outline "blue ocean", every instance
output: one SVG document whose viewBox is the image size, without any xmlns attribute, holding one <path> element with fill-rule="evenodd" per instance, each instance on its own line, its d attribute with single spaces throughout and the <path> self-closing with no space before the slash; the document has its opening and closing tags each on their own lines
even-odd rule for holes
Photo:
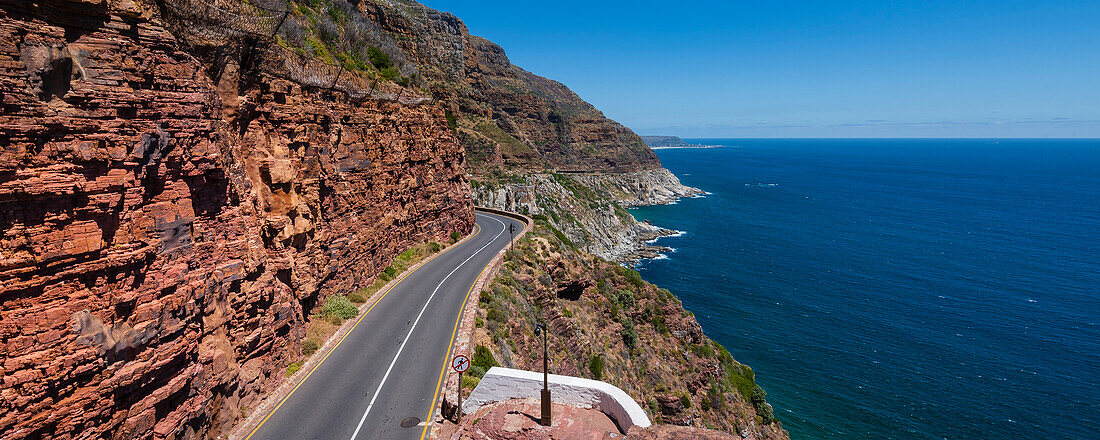
<svg viewBox="0 0 1100 440">
<path fill-rule="evenodd" d="M 723 148 L 658 150 L 658 157 L 686 184 L 711 192 L 705 197 L 632 210 L 635 216 L 685 234 L 657 241 L 675 249 L 667 258 L 645 262 L 639 268 L 645 279 L 672 290 L 697 317 L 707 334 L 728 348 L 738 360 L 753 367 L 778 416 L 795 439 L 1100 439 L 1100 140 L 757 140 L 697 139 L 688 142 L 727 146 Z"/>
</svg>

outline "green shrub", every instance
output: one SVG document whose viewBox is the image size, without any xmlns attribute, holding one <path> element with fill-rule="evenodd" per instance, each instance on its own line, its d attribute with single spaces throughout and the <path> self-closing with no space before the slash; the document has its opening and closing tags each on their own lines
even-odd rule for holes
<svg viewBox="0 0 1100 440">
<path fill-rule="evenodd" d="M 628 310 L 632 309 L 635 303 L 635 297 L 633 292 L 625 289 L 620 289 L 615 299 L 623 310 Z"/>
<path fill-rule="evenodd" d="M 680 398 L 680 402 L 682 406 L 686 409 L 691 407 L 691 400 L 689 396 L 685 394 L 681 394 Z"/>
<path fill-rule="evenodd" d="M 471 362 L 473 366 L 481 367 L 484 371 L 488 371 L 492 367 L 499 365 L 488 348 L 482 345 L 477 345 L 475 348 L 475 352 Z"/>
<path fill-rule="evenodd" d="M 464 374 L 467 375 L 479 378 L 482 378 L 487 371 L 483 368 L 472 364 Z"/>
<path fill-rule="evenodd" d="M 374 65 L 378 70 L 383 70 L 391 67 L 391 61 L 389 55 L 387 54 L 377 47 L 372 46 L 367 49 L 368 53 L 368 58 L 372 65 Z"/>
<path fill-rule="evenodd" d="M 383 77 L 389 80 L 393 81 L 397 81 L 402 78 L 399 70 L 394 67 L 385 67 L 387 68 L 381 69 L 381 73 Z"/>
<path fill-rule="evenodd" d="M 636 346 L 638 337 L 632 319 L 628 316 L 623 315 L 620 319 L 620 324 L 623 326 L 622 335 L 623 340 L 629 349 L 633 350 Z"/>
<path fill-rule="evenodd" d="M 476 328 L 480 328 L 484 327 L 484 320 L 480 317 L 475 317 L 475 326 Z"/>
<path fill-rule="evenodd" d="M 286 371 L 286 376 L 291 376 L 301 369 L 301 364 L 297 362 L 294 362 L 287 366 Z"/>
<path fill-rule="evenodd" d="M 703 358 L 710 358 L 714 356 L 713 349 L 706 342 L 699 344 L 691 346 L 692 352 L 697 356 Z"/>
<path fill-rule="evenodd" d="M 469 374 L 464 374 L 462 378 L 462 384 L 463 388 L 473 389 L 478 385 L 480 381 L 480 377 L 473 376 Z"/>
<path fill-rule="evenodd" d="M 750 401 L 765 424 L 769 424 L 777 421 L 772 408 L 766 402 L 766 392 L 758 385 L 754 384 L 750 397 Z"/>
<path fill-rule="evenodd" d="M 429 245 L 430 251 L 433 253 L 439 252 L 443 247 L 444 246 L 437 242 L 430 242 Z"/>
<path fill-rule="evenodd" d="M 452 243 L 457 242 L 462 238 L 462 234 L 458 231 L 454 231 L 450 234 L 450 238 Z"/>
<path fill-rule="evenodd" d="M 361 291 L 359 292 L 355 292 L 348 295 L 348 300 L 354 303 L 359 304 L 365 303 L 367 299 Z"/>
<path fill-rule="evenodd" d="M 319 343 L 311 339 L 307 339 L 302 342 L 301 346 L 302 354 L 305 356 L 310 356 L 319 349 Z"/>
<path fill-rule="evenodd" d="M 617 270 L 621 276 L 627 279 L 625 280 L 635 286 L 638 290 L 645 286 L 645 282 L 637 271 L 626 267 L 621 266 L 617 266 Z"/>
<path fill-rule="evenodd" d="M 660 313 L 660 309 L 655 309 L 655 312 L 652 316 L 650 322 L 654 329 L 660 333 L 666 335 L 671 333 L 670 329 L 666 325 L 663 317 Z"/>
<path fill-rule="evenodd" d="M 450 110 L 445 110 L 445 116 L 448 126 L 452 131 L 457 129 L 457 116 Z M 471 184 L 476 190 L 476 181 L 471 180 Z"/>
<path fill-rule="evenodd" d="M 328 298 L 322 308 L 321 314 L 326 317 L 333 317 L 341 319 L 350 319 L 358 316 L 358 309 L 347 297 L 340 295 L 335 295 Z"/>
<path fill-rule="evenodd" d="M 602 356 L 596 355 L 592 355 L 589 360 L 588 365 L 589 371 L 591 372 L 593 379 L 598 380 L 602 380 L 602 375 L 604 368 L 604 362 Z"/>
<path fill-rule="evenodd" d="M 496 308 L 491 308 L 487 311 L 486 318 L 491 321 L 504 322 L 503 316 Z"/>
</svg>

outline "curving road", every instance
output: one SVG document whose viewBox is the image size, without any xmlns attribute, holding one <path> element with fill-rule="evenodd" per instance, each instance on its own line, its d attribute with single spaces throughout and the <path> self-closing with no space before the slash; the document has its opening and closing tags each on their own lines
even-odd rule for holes
<svg viewBox="0 0 1100 440">
<path fill-rule="evenodd" d="M 411 417 L 428 422 L 434 410 L 444 367 L 449 364 L 450 349 L 462 307 L 481 272 L 498 252 L 509 244 L 507 225 L 514 224 L 518 232 L 525 226 L 518 220 L 478 211 L 474 233 L 470 239 L 448 250 L 405 277 L 359 320 L 343 340 L 313 370 L 298 373 L 309 375 L 244 440 L 324 439 L 329 440 L 419 439 L 427 436 L 428 424 L 405 420 Z"/>
</svg>

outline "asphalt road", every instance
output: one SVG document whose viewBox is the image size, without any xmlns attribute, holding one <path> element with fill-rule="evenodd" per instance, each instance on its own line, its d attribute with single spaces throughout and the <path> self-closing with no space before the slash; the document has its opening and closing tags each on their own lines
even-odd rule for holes
<svg viewBox="0 0 1100 440">
<path fill-rule="evenodd" d="M 514 224 L 518 233 L 525 226 L 517 220 L 478 211 L 474 237 L 430 261 L 406 277 L 381 299 L 314 370 L 298 372 L 309 375 L 245 440 L 274 440 L 321 439 L 328 440 L 421 439 L 426 431 L 426 423 L 419 423 L 408 428 L 402 427 L 402 421 L 411 417 L 427 422 L 438 408 L 434 403 L 440 384 L 442 367 L 449 366 L 449 350 L 462 306 L 482 270 L 509 241 L 508 224 Z"/>
</svg>

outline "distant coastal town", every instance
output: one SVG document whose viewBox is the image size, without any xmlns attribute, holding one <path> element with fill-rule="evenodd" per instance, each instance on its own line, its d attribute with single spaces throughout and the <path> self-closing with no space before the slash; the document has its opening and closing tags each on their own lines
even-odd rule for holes
<svg viewBox="0 0 1100 440">
<path fill-rule="evenodd" d="M 655 150 L 662 149 L 700 148 L 721 148 L 726 146 L 716 145 L 706 145 L 689 143 L 676 136 L 640 136 L 643 140 L 650 148 Z"/>
</svg>

